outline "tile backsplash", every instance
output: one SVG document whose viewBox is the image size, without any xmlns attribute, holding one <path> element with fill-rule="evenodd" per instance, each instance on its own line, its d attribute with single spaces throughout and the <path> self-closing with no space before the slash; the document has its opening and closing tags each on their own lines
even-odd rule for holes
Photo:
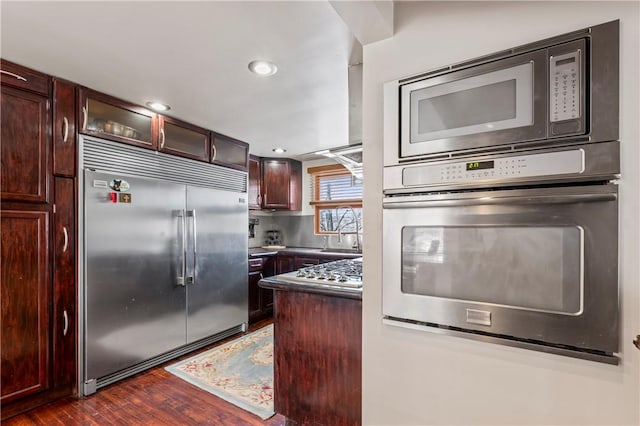
<svg viewBox="0 0 640 426">
<path fill-rule="evenodd" d="M 250 215 L 250 218 L 256 218 L 260 221 L 254 228 L 254 238 L 249 238 L 249 247 L 259 247 L 264 245 L 268 235 L 268 231 L 279 231 L 281 236 L 282 244 L 288 247 L 341 248 L 352 248 L 356 238 L 354 234 L 343 235 L 340 243 L 337 235 L 326 236 L 314 234 L 314 215 Z"/>
</svg>

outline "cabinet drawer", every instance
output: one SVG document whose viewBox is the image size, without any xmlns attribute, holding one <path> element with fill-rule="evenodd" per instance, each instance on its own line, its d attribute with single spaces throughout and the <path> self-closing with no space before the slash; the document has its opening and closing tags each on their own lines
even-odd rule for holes
<svg viewBox="0 0 640 426">
<path fill-rule="evenodd" d="M 256 258 L 250 258 L 248 262 L 249 272 L 260 272 L 262 269 L 263 263 L 263 259 L 260 257 Z"/>
</svg>

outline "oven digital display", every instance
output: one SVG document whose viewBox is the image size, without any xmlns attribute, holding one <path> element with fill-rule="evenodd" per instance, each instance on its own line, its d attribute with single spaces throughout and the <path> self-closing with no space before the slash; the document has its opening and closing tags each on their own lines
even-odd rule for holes
<svg viewBox="0 0 640 426">
<path fill-rule="evenodd" d="M 493 169 L 494 167 L 494 161 L 484 161 L 482 162 L 472 162 L 466 163 L 466 170 L 468 171 L 486 169 Z"/>
</svg>

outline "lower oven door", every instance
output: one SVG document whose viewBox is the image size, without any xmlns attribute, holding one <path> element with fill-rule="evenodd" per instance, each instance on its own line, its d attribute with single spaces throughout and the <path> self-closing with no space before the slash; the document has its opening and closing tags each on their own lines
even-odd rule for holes
<svg viewBox="0 0 640 426">
<path fill-rule="evenodd" d="M 618 351 L 618 277 L 617 273 L 618 221 L 617 185 L 600 185 L 540 188 L 390 197 L 384 200 L 383 289 L 383 312 L 385 317 L 422 325 L 550 345 L 558 345 L 610 354 Z"/>
</svg>

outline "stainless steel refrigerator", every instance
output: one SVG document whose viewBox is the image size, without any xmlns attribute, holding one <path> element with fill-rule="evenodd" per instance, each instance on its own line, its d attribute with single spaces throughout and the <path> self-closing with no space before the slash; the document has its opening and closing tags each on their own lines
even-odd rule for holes
<svg viewBox="0 0 640 426">
<path fill-rule="evenodd" d="M 208 343 L 245 329 L 248 320 L 247 297 L 247 214 L 246 191 L 226 190 L 181 183 L 175 169 L 167 173 L 168 180 L 160 178 L 175 160 L 206 173 L 212 165 L 187 163 L 164 155 L 165 164 L 156 165 L 149 174 L 156 177 L 139 177 L 150 164 L 145 164 L 127 174 L 128 154 L 118 167 L 111 167 L 110 159 L 100 166 L 114 171 L 95 171 L 84 167 L 84 269 L 85 287 L 84 362 L 85 394 L 92 393 L 95 389 Z M 136 155 L 148 156 L 147 152 L 133 148 Z M 99 141 L 88 141 L 95 144 L 105 144 Z"/>
</svg>

